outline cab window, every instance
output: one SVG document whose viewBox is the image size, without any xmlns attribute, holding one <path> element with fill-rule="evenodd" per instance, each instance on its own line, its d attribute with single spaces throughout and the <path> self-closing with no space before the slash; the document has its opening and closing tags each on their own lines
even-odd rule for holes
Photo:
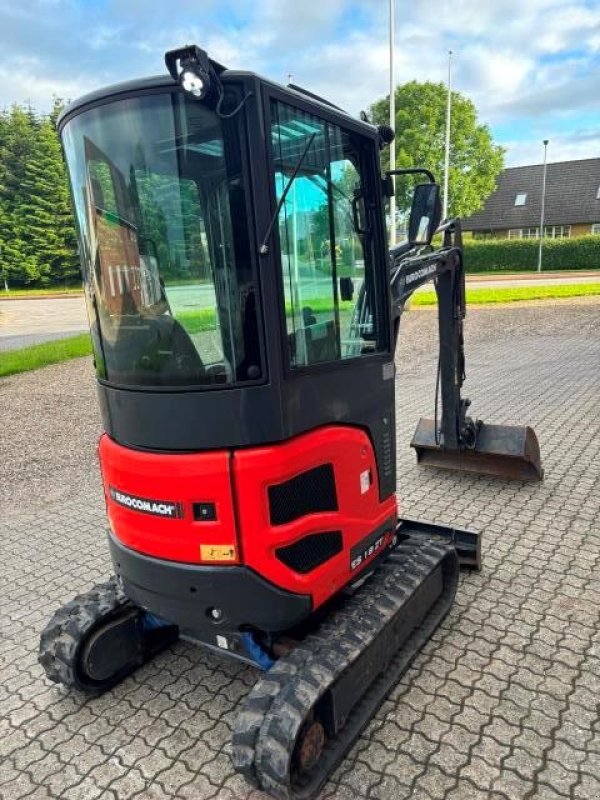
<svg viewBox="0 0 600 800">
<path fill-rule="evenodd" d="M 300 163 L 279 214 L 279 241 L 282 273 L 284 310 L 291 368 L 306 367 L 314 364 L 367 356 L 383 349 L 377 308 L 376 285 L 369 227 L 365 212 L 366 202 L 361 170 L 361 144 L 347 131 L 315 116 L 278 101 L 272 101 L 271 135 L 273 152 L 275 188 L 278 202 Z"/>
</svg>

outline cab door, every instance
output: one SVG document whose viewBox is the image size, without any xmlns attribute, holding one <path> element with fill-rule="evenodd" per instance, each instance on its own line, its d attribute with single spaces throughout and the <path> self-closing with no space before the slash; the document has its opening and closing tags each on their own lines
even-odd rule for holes
<svg viewBox="0 0 600 800">
<path fill-rule="evenodd" d="M 276 233 L 282 350 L 284 366 L 283 397 L 287 428 L 290 436 L 324 424 L 339 423 L 367 429 L 377 457 L 381 498 L 394 491 L 394 421 L 393 358 L 390 340 L 388 258 L 379 189 L 380 172 L 375 129 L 336 112 L 315 114 L 315 104 L 290 103 L 288 97 L 272 93 L 267 99 L 268 128 L 274 203 L 282 201 Z"/>
</svg>

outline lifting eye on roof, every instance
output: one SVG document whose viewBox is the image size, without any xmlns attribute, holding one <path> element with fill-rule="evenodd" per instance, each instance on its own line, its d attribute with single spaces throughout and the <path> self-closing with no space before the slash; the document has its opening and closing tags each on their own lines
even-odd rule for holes
<svg viewBox="0 0 600 800">
<path fill-rule="evenodd" d="M 213 87 L 213 83 L 216 79 L 214 72 L 211 68 L 207 53 L 196 45 L 192 45 L 169 51 L 165 55 L 165 63 L 168 70 L 173 79 L 179 82 L 184 91 L 201 100 L 207 96 Z"/>
</svg>

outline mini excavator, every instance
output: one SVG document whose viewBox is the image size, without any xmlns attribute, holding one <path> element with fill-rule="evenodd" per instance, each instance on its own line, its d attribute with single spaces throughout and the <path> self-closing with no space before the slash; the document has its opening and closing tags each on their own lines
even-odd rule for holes
<svg viewBox="0 0 600 800">
<path fill-rule="evenodd" d="M 452 605 L 460 566 L 480 568 L 479 534 L 399 517 L 396 497 L 394 355 L 401 313 L 413 291 L 433 279 L 439 304 L 438 418 L 420 421 L 412 442 L 421 463 L 525 480 L 542 478 L 539 449 L 532 429 L 484 424 L 468 416 L 469 401 L 460 397 L 464 376 L 465 279 L 459 220 L 440 221 L 439 188 L 427 169 L 381 171 L 380 154 L 394 132 L 355 118 L 297 85 L 282 86 L 251 73 L 226 69 L 195 45 L 166 53 L 167 74 L 99 90 L 69 105 L 58 122 L 69 173 L 104 430 L 99 446 L 114 576 L 58 609 L 41 635 L 39 659 L 49 679 L 92 695 L 107 690 L 180 636 L 264 670 L 238 713 L 233 740 L 233 764 L 248 780 L 276 797 L 312 798 Z M 393 176 L 410 172 L 424 176 L 414 191 L 406 242 L 388 252 L 384 203 L 393 191 Z"/>
</svg>

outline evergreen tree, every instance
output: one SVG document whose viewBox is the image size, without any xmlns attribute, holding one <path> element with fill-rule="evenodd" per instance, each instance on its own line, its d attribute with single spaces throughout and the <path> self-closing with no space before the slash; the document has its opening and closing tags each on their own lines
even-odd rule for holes
<svg viewBox="0 0 600 800">
<path fill-rule="evenodd" d="M 21 215 L 28 234 L 24 254 L 28 262 L 37 265 L 37 280 L 42 286 L 52 283 L 73 281 L 79 274 L 72 215 L 65 171 L 59 141 L 50 118 L 44 117 L 38 124 L 33 151 L 25 166 L 22 193 Z"/>
<path fill-rule="evenodd" d="M 6 236 L 6 202 L 3 197 L 2 188 L 4 184 L 5 166 L 5 155 L 6 141 L 8 133 L 8 124 L 6 111 L 0 112 L 0 279 L 4 288 L 8 287 L 8 274 L 5 267 L 5 262 L 4 255 Z"/>
<path fill-rule="evenodd" d="M 36 260 L 26 253 L 28 234 L 23 217 L 23 207 L 25 203 L 23 184 L 26 166 L 33 154 L 37 129 L 37 121 L 31 108 L 13 106 L 11 110 L 4 114 L 0 159 L 2 163 L 2 170 L 0 174 L 0 217 L 2 221 L 1 248 L 3 278 L 6 282 L 29 283 L 34 282 L 39 277 Z"/>
<path fill-rule="evenodd" d="M 62 108 L 62 102 L 55 98 L 54 107 L 48 116 L 38 117 L 31 107 L 13 106 L 10 110 L 0 113 L 0 279 L 3 284 L 32 285 L 45 285 L 58 282 L 73 282 L 79 275 L 76 240 L 65 168 L 55 124 L 56 119 Z"/>
<path fill-rule="evenodd" d="M 51 110 L 49 114 L 48 113 L 48 118 L 54 130 L 56 130 L 57 126 L 58 119 L 61 114 L 65 108 L 67 104 L 63 99 L 57 96 L 53 96 L 53 105 Z"/>
</svg>

